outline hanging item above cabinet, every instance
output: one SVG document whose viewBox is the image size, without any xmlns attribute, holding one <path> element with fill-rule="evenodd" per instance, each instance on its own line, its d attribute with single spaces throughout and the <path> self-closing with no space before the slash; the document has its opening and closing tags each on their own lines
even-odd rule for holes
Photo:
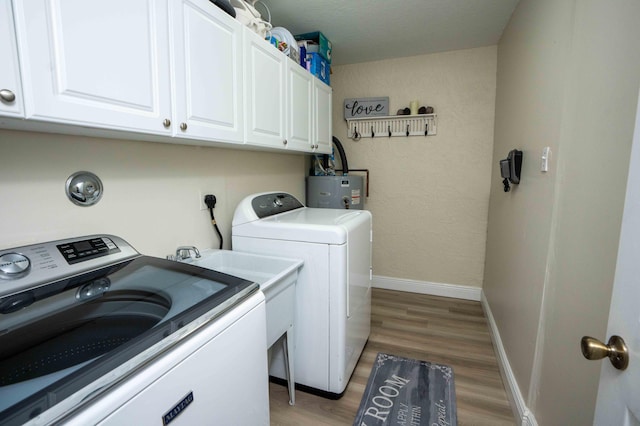
<svg viewBox="0 0 640 426">
<path fill-rule="evenodd" d="M 257 34 L 263 39 L 267 36 L 268 31 L 272 29 L 272 26 L 270 22 L 270 14 L 267 7 L 268 16 L 269 14 L 268 20 L 264 20 L 260 12 L 255 7 L 256 0 L 230 0 L 230 4 L 234 8 L 236 13 L 235 16 L 239 22 Z M 263 5 L 266 9 L 266 6 L 263 2 Z"/>
<path fill-rule="evenodd" d="M 210 0 L 210 1 L 221 9 L 226 13 L 231 16 L 231 17 L 236 18 L 236 12 L 234 7 L 232 7 L 228 0 Z"/>
</svg>

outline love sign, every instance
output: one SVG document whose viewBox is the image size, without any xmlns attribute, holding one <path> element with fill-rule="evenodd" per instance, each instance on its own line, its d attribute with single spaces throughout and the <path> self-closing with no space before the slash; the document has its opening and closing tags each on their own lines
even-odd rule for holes
<svg viewBox="0 0 640 426">
<path fill-rule="evenodd" d="M 344 118 L 346 119 L 367 117 L 388 116 L 389 114 L 389 97 L 377 97 L 375 98 L 353 98 L 344 100 Z"/>
</svg>

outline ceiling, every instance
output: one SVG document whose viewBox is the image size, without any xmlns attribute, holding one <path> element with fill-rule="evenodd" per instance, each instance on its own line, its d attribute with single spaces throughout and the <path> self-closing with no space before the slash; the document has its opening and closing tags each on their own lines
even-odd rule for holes
<svg viewBox="0 0 640 426">
<path fill-rule="evenodd" d="M 497 44 L 515 7 L 519 0 L 262 0 L 269 9 L 273 26 L 286 27 L 293 35 L 319 30 L 333 43 L 332 63 L 339 65 L 478 47 Z M 255 7 L 266 17 L 266 9 L 258 2 Z"/>
</svg>

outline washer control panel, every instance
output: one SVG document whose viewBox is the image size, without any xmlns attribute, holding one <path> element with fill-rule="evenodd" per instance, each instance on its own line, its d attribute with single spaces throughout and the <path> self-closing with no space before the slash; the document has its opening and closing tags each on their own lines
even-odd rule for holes
<svg viewBox="0 0 640 426">
<path fill-rule="evenodd" d="M 93 235 L 84 237 L 47 242 L 5 250 L 0 250 L 0 297 L 16 293 L 22 290 L 38 286 L 100 268 L 112 264 L 140 256 L 140 254 L 123 239 L 112 235 Z"/>
<path fill-rule="evenodd" d="M 104 237 L 100 237 L 90 239 L 77 241 L 56 245 L 57 248 L 69 264 L 73 264 L 90 259 L 103 256 L 113 253 L 121 252 L 120 250 L 114 242 L 110 238 Z"/>
</svg>

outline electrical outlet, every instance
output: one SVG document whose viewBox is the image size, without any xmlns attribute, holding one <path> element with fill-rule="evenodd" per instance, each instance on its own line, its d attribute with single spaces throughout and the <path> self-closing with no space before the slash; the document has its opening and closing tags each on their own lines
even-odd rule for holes
<svg viewBox="0 0 640 426">
<path fill-rule="evenodd" d="M 199 210 L 203 211 L 208 209 L 204 201 L 204 199 L 205 195 L 209 192 L 199 191 L 198 192 L 198 200 Z"/>
</svg>

